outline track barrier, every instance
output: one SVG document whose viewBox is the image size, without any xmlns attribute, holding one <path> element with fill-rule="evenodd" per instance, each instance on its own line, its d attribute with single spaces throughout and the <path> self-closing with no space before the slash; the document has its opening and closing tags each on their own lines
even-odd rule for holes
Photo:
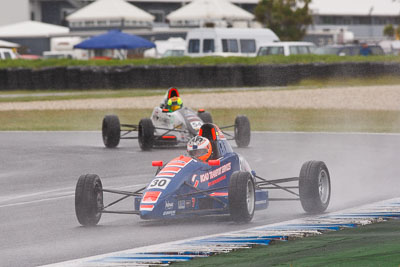
<svg viewBox="0 0 400 267">
<path fill-rule="evenodd" d="M 18 68 L 0 69 L 0 90 L 30 90 L 45 89 L 60 90 L 105 89 L 140 88 L 166 88 L 171 86 L 191 88 L 224 87 L 279 86 L 284 86 L 297 83 L 304 79 L 353 78 L 376 77 L 384 75 L 400 75 L 400 63 L 376 62 L 348 62 L 346 63 L 323 63 L 301 64 L 271 64 L 249 65 L 229 65 L 207 66 L 200 65 L 184 66 L 135 66 L 131 65 L 121 66 L 84 66 L 50 67 L 39 69 Z"/>
</svg>

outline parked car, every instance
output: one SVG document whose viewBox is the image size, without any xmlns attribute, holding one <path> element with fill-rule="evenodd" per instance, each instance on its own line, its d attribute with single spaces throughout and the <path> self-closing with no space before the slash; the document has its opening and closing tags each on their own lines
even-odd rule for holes
<svg viewBox="0 0 400 267">
<path fill-rule="evenodd" d="M 185 50 L 183 49 L 169 49 L 165 51 L 162 56 L 163 58 L 166 57 L 180 57 L 184 56 L 184 54 Z"/>
<path fill-rule="evenodd" d="M 314 50 L 314 54 L 324 55 L 328 55 L 351 56 L 356 56 L 360 55 L 360 51 L 362 47 L 361 45 L 330 45 L 328 46 L 318 47 Z M 371 51 L 371 55 L 384 55 L 384 51 L 381 46 L 377 45 L 368 45 Z"/>
<path fill-rule="evenodd" d="M 8 48 L 0 48 L 0 60 L 11 59 L 16 59 L 18 58 L 18 54 L 12 49 Z"/>
<path fill-rule="evenodd" d="M 314 48 L 316 47 L 314 43 L 308 42 L 276 42 L 274 43 L 268 43 L 260 46 L 259 50 L 258 51 L 257 56 L 278 55 L 285 55 L 285 56 L 301 54 L 311 54 Z"/>
<path fill-rule="evenodd" d="M 75 56 L 73 56 L 73 51 L 47 51 L 43 52 L 43 58 L 46 59 L 71 59 Z"/>
</svg>

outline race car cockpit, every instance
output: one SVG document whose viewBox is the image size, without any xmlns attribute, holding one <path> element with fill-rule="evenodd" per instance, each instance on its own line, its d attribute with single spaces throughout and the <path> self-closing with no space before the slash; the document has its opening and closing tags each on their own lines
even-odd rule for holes
<svg viewBox="0 0 400 267">
<path fill-rule="evenodd" d="M 217 141 L 217 132 L 214 125 L 210 123 L 206 123 L 202 125 L 199 131 L 199 136 L 202 136 L 206 138 L 210 141 L 212 148 L 212 153 L 210 157 L 209 156 L 209 160 L 214 160 L 220 158 L 221 156 L 218 146 Z"/>
</svg>

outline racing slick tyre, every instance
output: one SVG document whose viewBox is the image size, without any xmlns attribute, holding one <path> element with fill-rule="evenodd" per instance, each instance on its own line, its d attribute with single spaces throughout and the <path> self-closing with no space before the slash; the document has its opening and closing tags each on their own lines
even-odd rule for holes
<svg viewBox="0 0 400 267">
<path fill-rule="evenodd" d="M 148 118 L 144 118 L 140 120 L 139 124 L 138 135 L 138 139 L 140 147 L 143 150 L 149 150 L 153 147 L 154 143 L 154 127 L 152 121 Z"/>
<path fill-rule="evenodd" d="M 200 119 L 205 123 L 213 123 L 213 121 L 212 117 L 210 113 L 206 111 L 202 112 L 198 112 L 197 114 Z"/>
<path fill-rule="evenodd" d="M 236 117 L 234 127 L 234 135 L 235 141 L 238 147 L 246 147 L 249 145 L 250 141 L 250 134 L 251 136 L 250 129 L 250 122 L 248 118 L 244 115 L 240 115 Z"/>
<path fill-rule="evenodd" d="M 320 161 L 308 161 L 303 164 L 300 172 L 299 183 L 299 192 L 301 204 L 304 210 L 309 213 L 320 213 L 324 212 L 327 208 L 329 204 L 331 194 L 331 190 L 330 177 L 327 167 L 324 162 Z"/>
<path fill-rule="evenodd" d="M 84 226 L 92 226 L 96 225 L 99 221 L 102 213 L 100 211 L 103 207 L 103 197 L 102 184 L 100 179 L 97 175 L 93 174 L 86 174 L 79 177 L 76 187 L 75 194 L 75 210 L 77 218 L 80 224 Z"/>
<path fill-rule="evenodd" d="M 237 171 L 232 174 L 230 179 L 228 191 L 228 198 L 230 215 L 232 220 L 236 222 L 249 222 L 253 217 L 255 209 L 255 187 L 253 179 L 250 173 L 246 172 Z"/>
<path fill-rule="evenodd" d="M 108 115 L 104 117 L 102 124 L 102 133 L 103 141 L 104 145 L 108 148 L 113 148 L 117 146 L 118 146 L 120 139 L 120 122 L 118 116 L 114 115 Z"/>
</svg>

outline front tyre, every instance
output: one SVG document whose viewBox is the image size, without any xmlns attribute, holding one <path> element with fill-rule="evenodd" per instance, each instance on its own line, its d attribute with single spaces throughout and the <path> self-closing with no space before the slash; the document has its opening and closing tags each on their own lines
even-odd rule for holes
<svg viewBox="0 0 400 267">
<path fill-rule="evenodd" d="M 302 167 L 300 172 L 299 183 L 299 190 L 300 200 L 303 208 L 306 212 L 311 213 L 320 213 L 324 212 L 327 208 L 329 204 L 331 193 L 331 188 L 330 177 L 329 172 L 324 162 L 320 161 L 309 161 L 304 163 Z"/>
<path fill-rule="evenodd" d="M 120 141 L 120 122 L 118 116 L 114 115 L 108 115 L 104 117 L 102 124 L 102 133 L 103 141 L 104 145 L 108 148 L 112 148 L 117 147 Z"/>
<path fill-rule="evenodd" d="M 235 141 L 238 147 L 246 147 L 249 145 L 250 141 L 251 132 L 250 127 L 250 122 L 246 115 L 240 115 L 236 117 L 234 127 L 234 135 Z"/>
<path fill-rule="evenodd" d="M 99 221 L 102 213 L 100 212 L 103 207 L 103 197 L 102 184 L 100 179 L 97 175 L 93 174 L 87 174 L 79 177 L 76 187 L 75 196 L 75 210 L 77 218 L 80 224 L 84 226 L 92 226 L 96 225 Z"/>
<path fill-rule="evenodd" d="M 153 147 L 154 143 L 154 131 L 155 129 L 151 120 L 152 119 L 146 118 L 142 118 L 139 123 L 138 136 L 139 145 L 142 150 L 149 150 Z"/>
<path fill-rule="evenodd" d="M 255 209 L 255 187 L 253 179 L 250 173 L 246 172 L 236 171 L 232 175 L 230 179 L 228 193 L 229 208 L 231 219 L 236 222 L 249 222 L 253 218 Z"/>
</svg>

